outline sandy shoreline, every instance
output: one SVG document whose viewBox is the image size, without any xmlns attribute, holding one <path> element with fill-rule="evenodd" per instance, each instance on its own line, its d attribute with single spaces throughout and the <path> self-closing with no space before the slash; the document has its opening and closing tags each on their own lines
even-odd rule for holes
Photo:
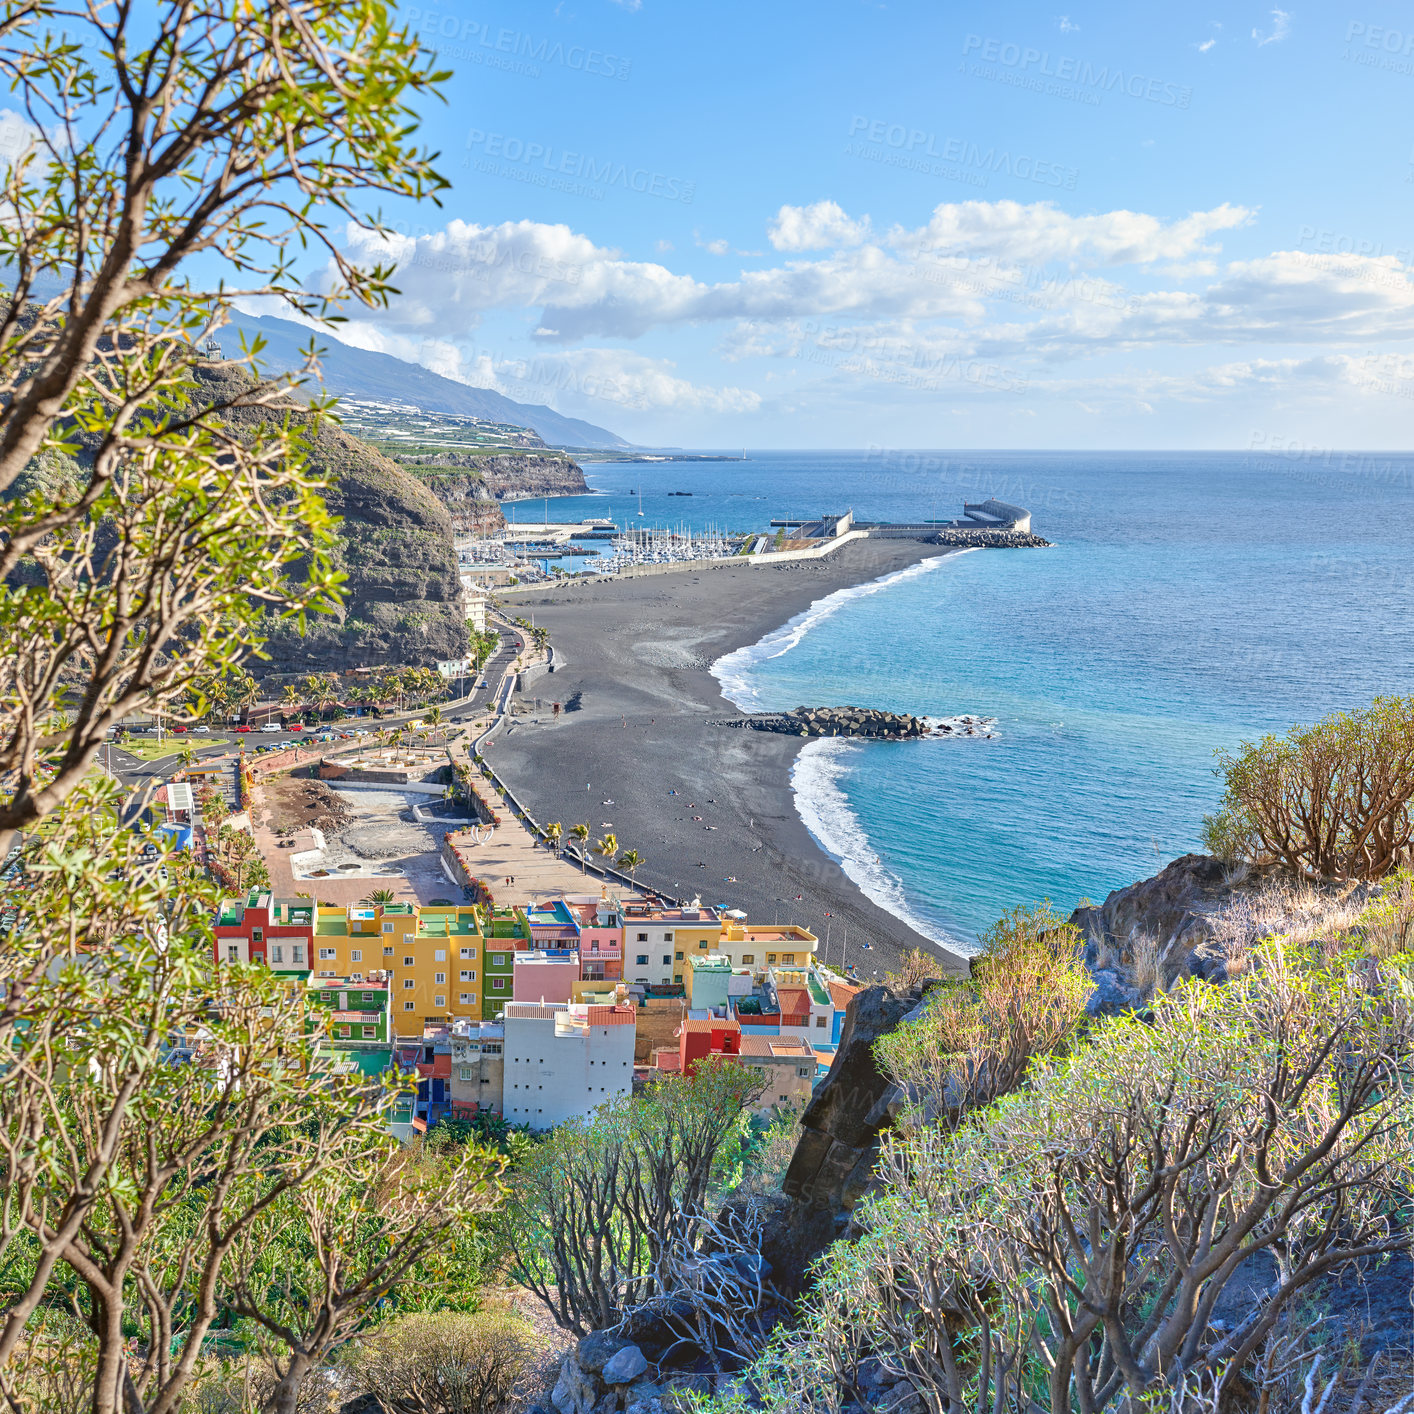
<svg viewBox="0 0 1414 1414">
<path fill-rule="evenodd" d="M 960 971 L 966 964 L 869 900 L 812 838 L 795 809 L 789 774 L 802 742 L 795 738 L 709 726 L 712 720 L 740 715 L 709 670 L 721 656 L 756 642 L 830 593 L 877 579 L 948 551 L 914 542 L 865 540 L 842 548 L 825 559 L 774 568 L 726 567 L 591 584 L 573 584 L 506 599 L 508 609 L 549 629 L 561 666 L 530 689 L 545 705 L 534 721 L 526 717 L 487 747 L 487 758 L 538 819 L 589 823 L 592 839 L 612 828 L 622 849 L 635 848 L 648 860 L 638 878 L 673 894 L 746 908 L 753 919 L 796 921 L 829 938 L 829 961 L 854 964 L 865 979 L 892 969 L 908 948 L 920 947 Z M 553 719 L 551 701 L 578 705 Z"/>
</svg>

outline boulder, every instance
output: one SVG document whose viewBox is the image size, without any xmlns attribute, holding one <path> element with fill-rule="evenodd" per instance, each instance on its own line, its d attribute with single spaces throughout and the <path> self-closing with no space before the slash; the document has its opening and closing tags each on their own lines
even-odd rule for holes
<svg viewBox="0 0 1414 1414">
<path fill-rule="evenodd" d="M 605 1383 L 612 1385 L 628 1384 L 635 1380 L 648 1369 L 648 1361 L 641 1350 L 634 1344 L 626 1344 L 607 1360 L 600 1371 L 601 1377 Z"/>
<path fill-rule="evenodd" d="M 580 1340 L 573 1356 L 584 1371 L 597 1374 L 619 1352 L 632 1345 L 631 1341 L 623 1336 L 607 1331 L 596 1331 Z"/>
<path fill-rule="evenodd" d="M 563 1362 L 555 1385 L 550 1397 L 551 1403 L 557 1414 L 590 1414 L 599 1394 L 598 1382 L 577 1362 L 576 1353 L 571 1351 Z"/>
<path fill-rule="evenodd" d="M 387 1414 L 386 1408 L 379 1398 L 371 1390 L 365 1392 L 343 1403 L 339 1409 L 339 1414 Z"/>
<path fill-rule="evenodd" d="M 1118 1015 L 1137 1008 L 1139 1004 L 1139 994 L 1137 989 L 1123 982 L 1116 970 L 1102 969 L 1093 973 L 1094 989 L 1086 1003 L 1086 1013 L 1093 1018 Z"/>
</svg>

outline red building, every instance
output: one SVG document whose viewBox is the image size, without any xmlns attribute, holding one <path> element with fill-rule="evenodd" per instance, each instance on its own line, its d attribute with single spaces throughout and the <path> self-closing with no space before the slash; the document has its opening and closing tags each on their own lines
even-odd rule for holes
<svg viewBox="0 0 1414 1414">
<path fill-rule="evenodd" d="M 269 891 L 252 889 L 244 902 L 229 898 L 223 900 L 214 924 L 214 958 L 217 963 L 260 961 L 276 972 L 307 974 L 311 967 L 315 926 L 315 903 L 310 898 L 274 899 Z"/>
<path fill-rule="evenodd" d="M 692 1075 L 698 1063 L 710 1055 L 740 1056 L 741 1050 L 741 1028 L 735 1020 L 716 1018 L 690 1019 L 683 1022 L 679 1032 L 679 1067 L 682 1073 Z"/>
</svg>

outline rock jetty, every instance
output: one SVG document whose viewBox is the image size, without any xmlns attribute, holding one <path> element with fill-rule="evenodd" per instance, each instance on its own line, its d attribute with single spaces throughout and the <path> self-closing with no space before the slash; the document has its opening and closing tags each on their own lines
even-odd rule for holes
<svg viewBox="0 0 1414 1414">
<path fill-rule="evenodd" d="M 719 725 L 801 736 L 843 736 L 898 740 L 920 738 L 931 734 L 927 719 L 877 709 L 846 706 L 813 708 L 803 706 L 786 713 L 760 713 L 715 724 Z"/>
<path fill-rule="evenodd" d="M 961 528 L 940 530 L 926 542 L 938 545 L 977 548 L 1051 548 L 1052 543 L 1035 534 L 1009 529 L 981 529 Z"/>
</svg>

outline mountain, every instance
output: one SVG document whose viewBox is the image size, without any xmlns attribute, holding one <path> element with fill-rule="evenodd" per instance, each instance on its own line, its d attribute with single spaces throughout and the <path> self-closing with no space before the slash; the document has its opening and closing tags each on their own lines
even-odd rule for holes
<svg viewBox="0 0 1414 1414">
<path fill-rule="evenodd" d="M 566 417 L 543 405 L 520 404 L 492 390 L 469 386 L 389 355 L 358 349 L 338 341 L 332 334 L 279 318 L 237 314 L 216 337 L 227 357 L 239 355 L 241 335 L 260 335 L 267 341 L 261 361 L 271 372 L 298 368 L 303 362 L 302 351 L 313 338 L 325 351 L 321 363 L 325 386 L 335 395 L 413 405 L 424 410 L 530 427 L 549 445 L 622 449 L 632 445 L 612 432 L 579 419 Z"/>
</svg>

